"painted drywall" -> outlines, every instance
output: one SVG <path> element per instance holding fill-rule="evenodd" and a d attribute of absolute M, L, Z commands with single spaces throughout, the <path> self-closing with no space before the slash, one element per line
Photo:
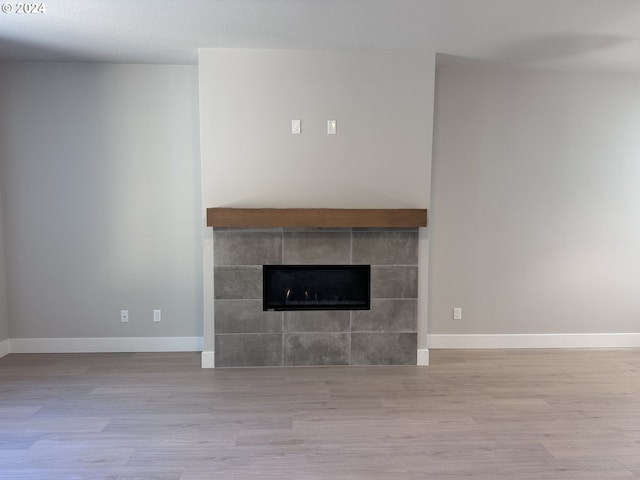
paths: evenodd
<path fill-rule="evenodd" d="M 7 299 L 7 286 L 6 267 L 4 251 L 4 240 L 2 214 L 2 192 L 0 189 L 0 342 L 9 339 L 9 325 Z"/>
<path fill-rule="evenodd" d="M 387 52 L 348 52 L 204 49 L 200 51 L 200 81 L 203 184 L 209 187 L 203 193 L 207 206 L 338 207 L 424 208 L 428 204 L 434 68 L 434 57 L 425 53 Z M 337 121 L 337 135 L 327 135 L 327 122 L 330 118 Z M 291 135 L 292 119 L 301 119 L 301 135 Z"/>
<path fill-rule="evenodd" d="M 637 286 L 640 275 L 640 224 L 637 220 L 640 203 L 640 135 L 640 76 L 628 75 L 521 70 L 474 62 L 443 58 L 438 60 L 437 72 L 431 208 L 429 334 L 519 334 L 632 333 L 640 331 L 640 297 Z M 462 320 L 452 320 L 452 307 L 462 307 Z"/>
<path fill-rule="evenodd" d="M 202 207 L 324 207 L 347 208 L 428 208 L 430 195 L 431 148 L 435 70 L 435 55 L 421 51 L 340 51 L 201 49 L 199 53 L 202 180 Z M 212 233 L 204 230 L 205 332 L 212 331 Z M 420 347 L 426 330 L 426 269 L 420 283 L 422 314 L 418 327 Z M 420 256 L 425 263 L 428 252 L 428 236 L 424 231 L 420 237 Z M 327 120 L 337 120 L 337 135 L 327 135 Z M 294 136 L 291 132 L 293 119 L 301 119 L 301 133 Z M 211 335 L 205 334 L 205 348 L 212 348 Z"/>
<path fill-rule="evenodd" d="M 0 137 L 3 148 L 0 182 L 3 197 L 5 250 L 7 264 L 10 332 L 13 338 L 196 337 L 202 334 L 202 292 L 197 68 L 192 66 L 38 63 L 9 63 L 0 68 Z M 152 309 L 162 309 L 162 323 L 152 322 Z M 120 309 L 129 309 L 129 323 L 120 323 Z"/>

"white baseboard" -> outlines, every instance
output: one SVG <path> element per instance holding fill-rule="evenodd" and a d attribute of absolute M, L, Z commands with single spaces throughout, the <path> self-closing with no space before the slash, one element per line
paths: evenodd
<path fill-rule="evenodd" d="M 0 358 L 1 358 L 11 353 L 11 341 L 8 339 L 5 340 L 0 342 Z"/>
<path fill-rule="evenodd" d="M 418 349 L 417 352 L 417 365 L 420 366 L 428 366 L 429 364 L 429 350 L 427 349 Z"/>
<path fill-rule="evenodd" d="M 474 349 L 529 348 L 640 348 L 640 333 L 600 333 L 594 334 L 430 334 L 427 339 L 428 349 L 417 349 L 417 365 L 429 365 L 429 353 L 429 349 Z M 215 368 L 214 351 L 203 351 L 203 337 L 110 337 L 108 338 L 17 338 L 0 341 L 0 358 L 10 353 L 88 353 L 111 352 L 159 352 L 182 351 L 202 351 L 202 368 Z"/>
<path fill-rule="evenodd" d="M 203 347 L 203 337 L 108 337 L 106 338 L 15 338 L 10 340 L 10 353 L 90 353 L 113 352 L 159 352 L 182 351 L 201 351 Z"/>
<path fill-rule="evenodd" d="M 214 351 L 204 351 L 202 352 L 201 361 L 201 367 L 204 368 L 215 368 L 215 360 Z"/>
<path fill-rule="evenodd" d="M 544 348 L 633 348 L 640 347 L 640 333 L 596 333 L 594 334 L 481 334 L 472 335 L 458 334 L 432 334 L 427 336 L 428 347 L 434 349 L 471 349 Z"/>

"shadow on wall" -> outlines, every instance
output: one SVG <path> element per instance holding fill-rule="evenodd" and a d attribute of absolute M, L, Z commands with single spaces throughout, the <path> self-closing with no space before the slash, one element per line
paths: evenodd
<path fill-rule="evenodd" d="M 523 64 L 535 64 L 555 60 L 572 58 L 633 44 L 637 44 L 638 40 L 619 36 L 607 35 L 558 35 L 541 38 L 531 38 L 513 43 L 498 52 L 496 56 L 499 60 Z"/>

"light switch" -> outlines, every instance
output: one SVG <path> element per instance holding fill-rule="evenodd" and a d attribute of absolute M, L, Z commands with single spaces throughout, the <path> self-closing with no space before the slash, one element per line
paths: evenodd
<path fill-rule="evenodd" d="M 294 134 L 300 134 L 301 132 L 301 120 L 297 119 L 298 120 L 292 120 L 291 133 Z"/>
<path fill-rule="evenodd" d="M 337 121 L 335 120 L 328 120 L 327 123 L 327 134 L 334 135 L 337 133 Z"/>

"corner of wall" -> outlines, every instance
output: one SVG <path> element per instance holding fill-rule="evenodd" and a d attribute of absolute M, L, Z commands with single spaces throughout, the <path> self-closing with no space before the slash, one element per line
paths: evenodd
<path fill-rule="evenodd" d="M 4 246 L 3 221 L 2 213 L 1 188 L 0 191 L 0 342 L 6 342 L 9 346 L 9 321 L 8 310 L 7 279 Z M 0 344 L 0 357 L 2 354 L 3 348 L 1 343 Z M 7 353 L 9 353 L 9 348 L 7 345 Z"/>
<path fill-rule="evenodd" d="M 0 358 L 1 358 L 11 353 L 11 342 L 9 339 L 5 339 L 7 340 L 0 341 Z"/>

